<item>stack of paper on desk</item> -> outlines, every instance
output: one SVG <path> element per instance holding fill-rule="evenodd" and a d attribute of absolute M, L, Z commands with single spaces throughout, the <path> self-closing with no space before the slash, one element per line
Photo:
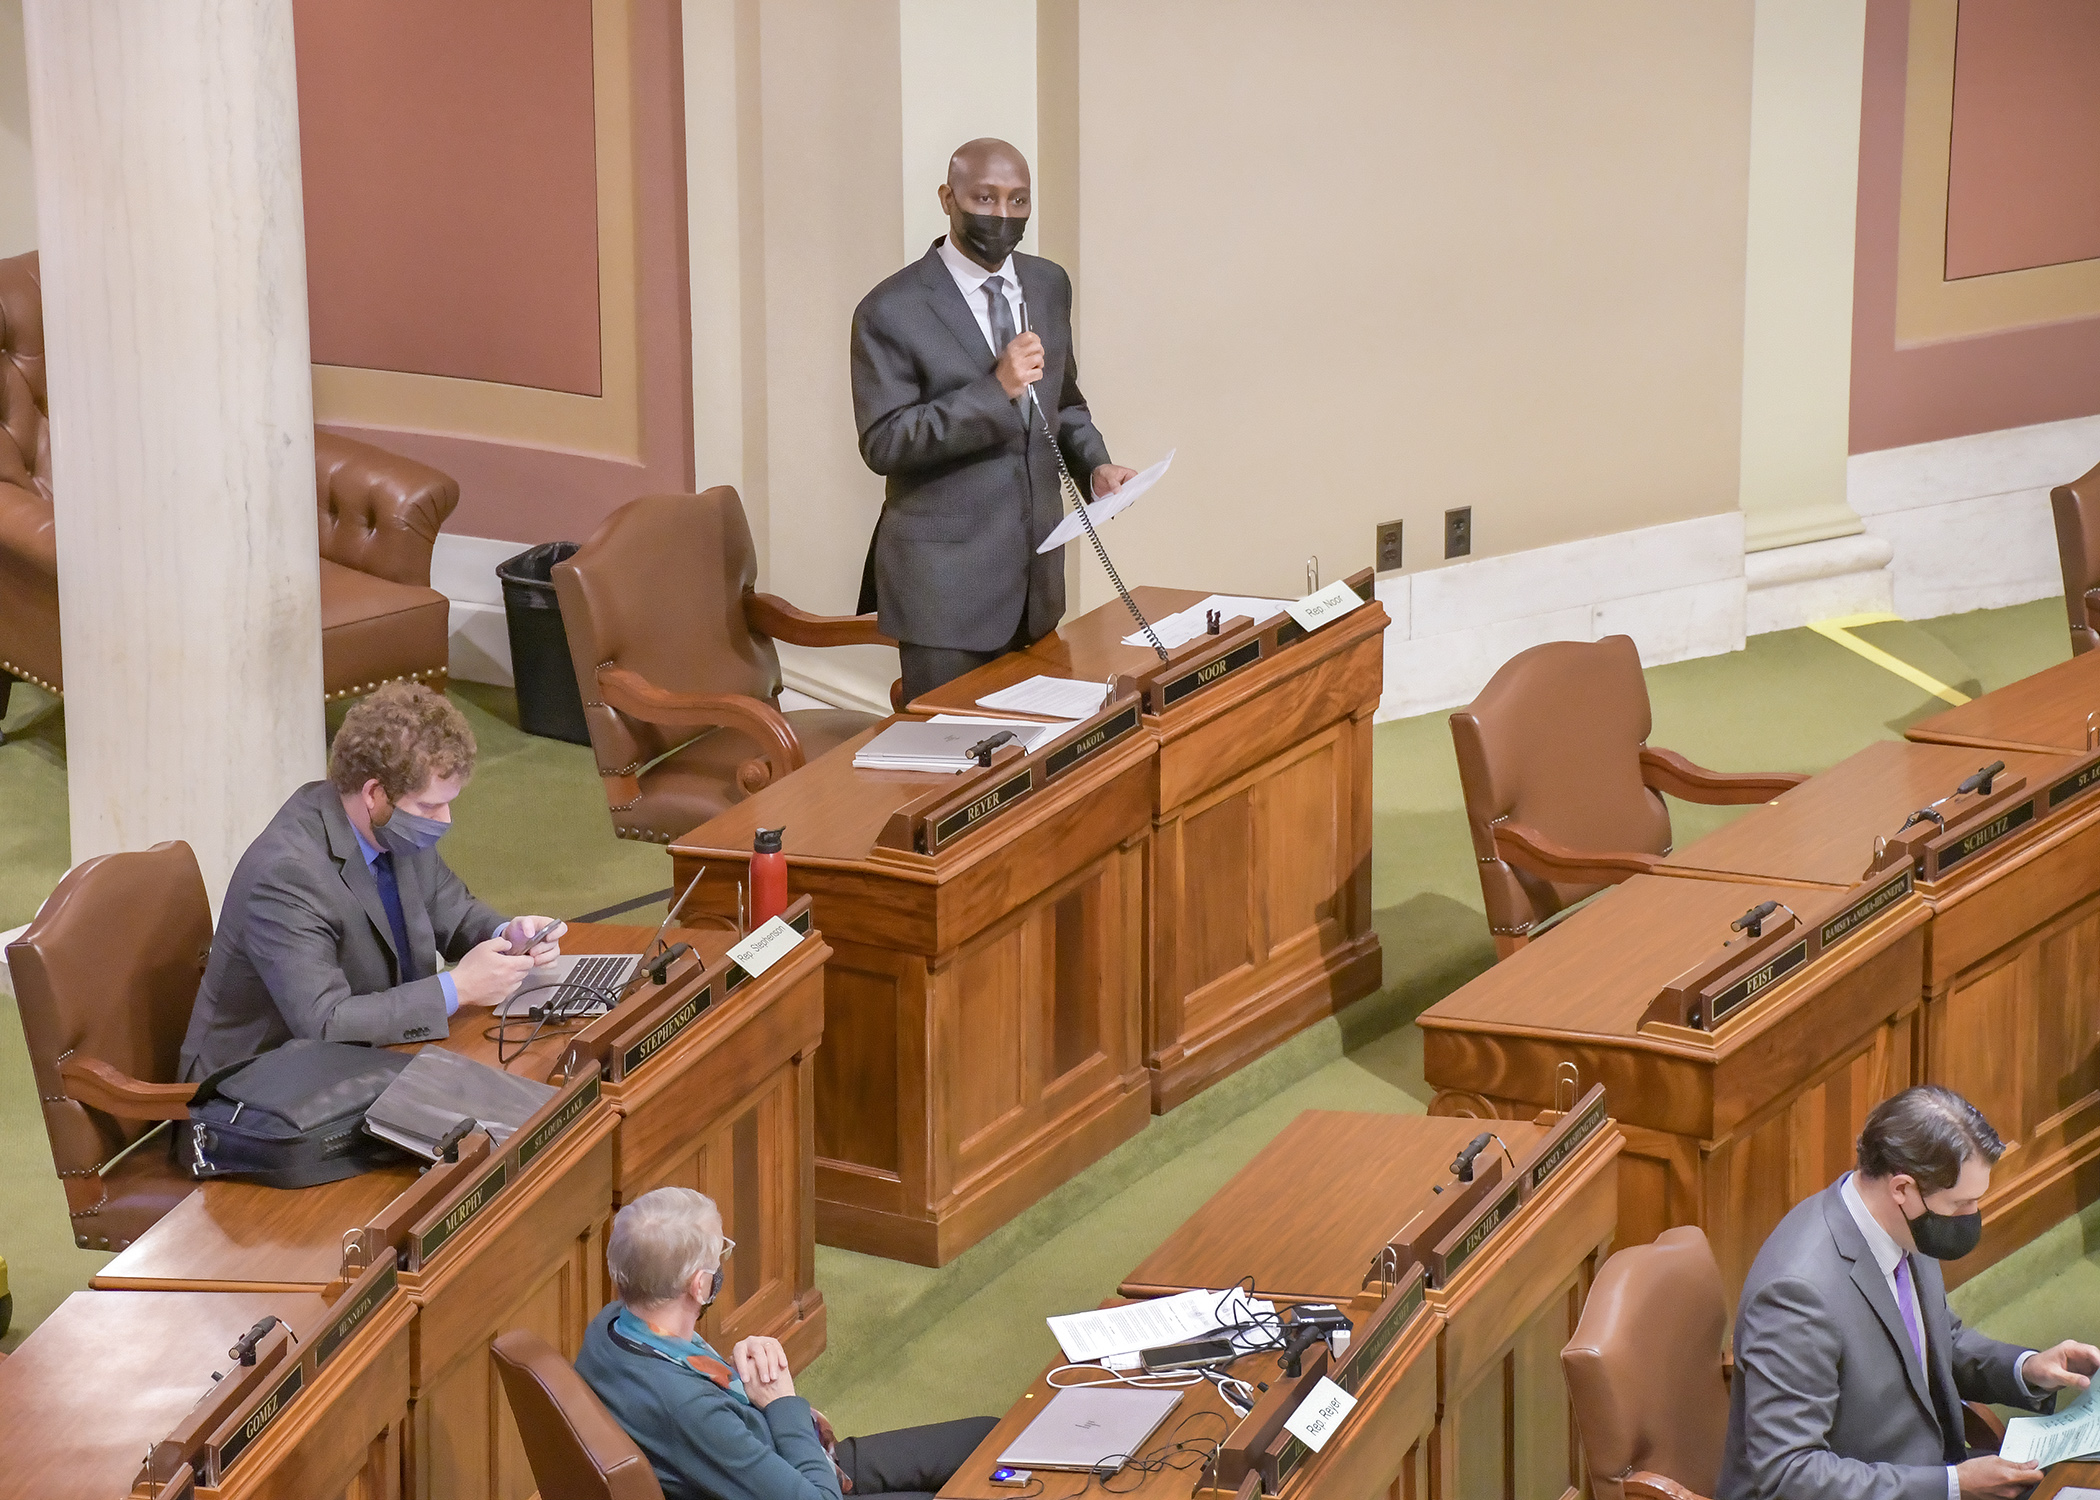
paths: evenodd
<path fill-rule="evenodd" d="M 960 715 L 939 714 L 929 721 L 936 724 L 955 724 L 976 726 L 981 736 L 1010 731 L 1026 753 L 1033 753 L 1047 743 L 1071 729 L 1076 720 L 1054 720 L 1046 722 L 1021 721 Z"/>
<path fill-rule="evenodd" d="M 1100 711 L 1105 704 L 1107 688 L 1103 682 L 1036 675 L 1013 686 L 977 699 L 975 706 L 1070 720 L 1085 718 Z"/>
<path fill-rule="evenodd" d="M 890 725 L 855 753 L 853 764 L 861 769 L 942 773 L 958 773 L 976 764 L 969 749 L 990 736 L 1007 732 L 1025 751 L 1063 731 L 1068 725 L 984 720 L 942 716 L 926 722 L 905 721 Z"/>
<path fill-rule="evenodd" d="M 1288 601 L 1249 596 L 1212 595 L 1190 608 L 1151 622 L 1161 646 L 1172 650 L 1205 633 L 1207 612 L 1215 610 L 1221 614 L 1221 629 L 1228 628 L 1236 618 L 1261 622 L 1283 613 Z M 1148 646 L 1152 644 L 1140 630 L 1124 637 L 1123 645 Z"/>
<path fill-rule="evenodd" d="M 1045 1319 L 1069 1361 L 1078 1363 L 1204 1337 L 1219 1329 L 1274 1324 L 1274 1304 L 1250 1299 L 1240 1287 L 1220 1291 L 1194 1290 L 1168 1297 L 1137 1301 L 1120 1306 Z"/>

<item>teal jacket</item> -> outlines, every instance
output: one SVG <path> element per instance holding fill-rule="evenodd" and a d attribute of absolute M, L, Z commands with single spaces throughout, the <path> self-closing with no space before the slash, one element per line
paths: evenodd
<path fill-rule="evenodd" d="M 612 1326 L 623 1305 L 614 1301 L 589 1323 L 576 1369 L 649 1460 L 667 1500 L 842 1500 L 836 1471 L 817 1436 L 808 1401 L 798 1396 L 776 1398 L 760 1410 L 669 1356 L 615 1335 Z"/>

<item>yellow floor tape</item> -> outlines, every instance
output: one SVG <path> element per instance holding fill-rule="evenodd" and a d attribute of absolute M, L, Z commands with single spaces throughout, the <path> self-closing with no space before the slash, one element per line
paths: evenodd
<path fill-rule="evenodd" d="M 1810 623 L 1809 629 L 1954 706 L 1960 706 L 1971 701 L 1968 696 L 1851 633 L 1853 628 L 1873 624 L 1897 622 L 1901 616 L 1875 613 L 1842 617 Z"/>

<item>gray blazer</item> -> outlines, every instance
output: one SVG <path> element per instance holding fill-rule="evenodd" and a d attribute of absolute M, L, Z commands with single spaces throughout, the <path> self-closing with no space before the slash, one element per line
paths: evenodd
<path fill-rule="evenodd" d="M 2053 1403 L 2053 1392 L 2032 1400 L 2021 1394 L 2014 1367 L 2024 1350 L 1966 1328 L 1947 1306 L 1940 1263 L 1921 1254 L 1911 1257 L 1931 1375 L 1921 1369 L 1889 1286 L 1841 1195 L 1842 1180 L 1795 1206 L 1765 1241 L 1745 1281 L 1735 1326 L 1729 1426 L 1716 1500 L 1947 1500 L 1946 1467 L 1965 1458 L 1960 1401 L 1970 1399 L 2044 1411 Z"/>
<path fill-rule="evenodd" d="M 884 280 L 860 302 L 851 325 L 851 374 L 860 450 L 868 467 L 887 478 L 884 506 L 872 541 L 859 610 L 876 609 L 883 633 L 912 644 L 975 651 L 1000 651 L 1012 640 L 1026 607 L 1027 634 L 1036 639 L 1056 628 L 1065 607 L 1063 550 L 1037 557 L 1034 550 L 1064 514 L 1055 457 L 1032 406 L 1009 399 L 993 374 L 997 359 L 938 252 L 939 240 L 921 260 Z M 1074 479 L 1084 495 L 1093 469 L 1110 459 L 1077 384 L 1070 325 L 1071 287 L 1066 273 L 1052 261 L 1016 253 L 1013 259 L 1032 326 L 1044 344 L 1044 375 L 1035 388 Z"/>
<path fill-rule="evenodd" d="M 227 889 L 208 964 L 181 1053 L 184 1080 L 197 1080 L 228 1063 L 258 1054 L 294 1037 L 385 1045 L 448 1036 L 444 997 L 432 955 L 440 951 L 452 962 L 495 933 L 506 919 L 476 899 L 433 849 L 394 858 L 407 935 L 425 976 L 401 985 L 390 925 L 355 833 L 331 783 L 309 783 L 292 796 L 242 856 Z"/>

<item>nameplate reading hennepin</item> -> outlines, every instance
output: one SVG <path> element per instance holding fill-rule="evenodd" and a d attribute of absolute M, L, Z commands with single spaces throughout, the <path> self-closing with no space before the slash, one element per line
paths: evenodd
<path fill-rule="evenodd" d="M 219 1449 L 218 1468 L 222 1476 L 282 1413 L 303 1385 L 303 1366 L 295 1365 L 291 1372 L 249 1416 Z"/>
<path fill-rule="evenodd" d="M 1031 784 L 1032 771 L 1024 770 L 1019 774 L 1010 778 L 995 789 L 937 822 L 933 830 L 934 842 L 938 845 L 957 836 L 1028 791 Z"/>
<path fill-rule="evenodd" d="M 1712 1000 L 1707 1025 L 1709 1030 L 1803 963 L 1807 955 L 1807 941 L 1805 937 L 1786 949 L 1770 962 L 1715 996 Z"/>
<path fill-rule="evenodd" d="M 1569 1127 L 1558 1142 L 1530 1168 L 1529 1185 L 1534 1193 L 1601 1127 L 1607 1118 L 1606 1099 L 1601 1093 Z"/>
<path fill-rule="evenodd" d="M 1968 834 L 1940 852 L 1936 873 L 1941 875 L 1958 863 L 1988 847 L 2002 837 L 2032 820 L 2034 813 L 2034 803 L 2030 800 L 2021 803 L 1984 826 Z"/>
<path fill-rule="evenodd" d="M 397 1286 L 397 1271 L 391 1263 L 387 1263 L 379 1276 L 355 1298 L 315 1341 L 316 1370 L 323 1368 L 374 1311 L 392 1296 Z"/>
<path fill-rule="evenodd" d="M 2052 786 L 2048 794 L 2048 806 L 2052 810 L 2069 799 L 2100 785 L 2100 761 L 2096 761 Z"/>
<path fill-rule="evenodd" d="M 1080 738 L 1050 754 L 1045 761 L 1046 777 L 1056 777 L 1138 728 L 1140 721 L 1139 705 L 1133 703 L 1122 712 L 1103 722 Z"/>
<path fill-rule="evenodd" d="M 630 1076 L 656 1055 L 709 1008 L 711 1001 L 711 985 L 703 987 L 661 1023 L 622 1053 L 622 1077 Z"/>
<path fill-rule="evenodd" d="M 518 1152 L 518 1164 L 521 1171 L 539 1154 L 550 1145 L 599 1098 L 599 1080 L 594 1076 L 569 1099 L 558 1108 L 555 1114 L 524 1137 Z"/>
<path fill-rule="evenodd" d="M 508 1162 L 502 1162 L 479 1182 L 470 1193 L 457 1204 L 435 1225 L 423 1234 L 418 1245 L 419 1265 L 427 1265 L 436 1252 L 469 1223 L 500 1193 L 508 1178 Z"/>
<path fill-rule="evenodd" d="M 1261 641 L 1256 638 L 1167 684 L 1162 691 L 1162 707 L 1171 706 L 1182 698 L 1260 660 Z"/>
<path fill-rule="evenodd" d="M 1912 873 L 1906 868 L 1896 876 L 1823 925 L 1820 934 L 1820 947 L 1827 949 L 1854 935 L 1876 916 L 1912 891 Z"/>

